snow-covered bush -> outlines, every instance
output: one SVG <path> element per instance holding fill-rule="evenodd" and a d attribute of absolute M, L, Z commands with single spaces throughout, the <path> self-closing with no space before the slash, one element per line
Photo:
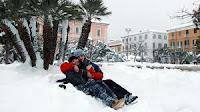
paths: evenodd
<path fill-rule="evenodd" d="M 121 55 L 115 52 L 106 45 L 105 43 L 98 41 L 95 46 L 93 45 L 92 40 L 88 40 L 88 42 L 84 50 L 85 53 L 88 59 L 89 58 L 91 61 L 96 62 L 123 62 L 125 61 L 124 58 L 121 57 L 124 55 Z M 70 42 L 68 46 L 68 50 L 64 52 L 66 52 L 66 59 L 64 60 L 67 60 L 71 53 L 75 51 L 76 50 L 77 42 Z"/>

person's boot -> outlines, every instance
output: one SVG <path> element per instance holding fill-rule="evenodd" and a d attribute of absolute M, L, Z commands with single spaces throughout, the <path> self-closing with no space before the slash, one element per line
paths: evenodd
<path fill-rule="evenodd" d="M 125 99 L 125 104 L 127 105 L 132 103 L 135 102 L 138 97 L 139 96 L 134 96 L 130 94 L 131 95 L 126 95 L 124 99 Z"/>
<path fill-rule="evenodd" d="M 123 107 L 125 104 L 125 100 L 123 98 L 119 100 L 116 100 L 113 102 L 111 107 L 116 110 Z"/>

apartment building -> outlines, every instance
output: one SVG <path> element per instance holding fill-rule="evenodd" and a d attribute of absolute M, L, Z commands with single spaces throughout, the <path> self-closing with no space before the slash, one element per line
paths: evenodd
<path fill-rule="evenodd" d="M 168 46 L 168 40 L 167 33 L 165 32 L 150 30 L 148 30 L 143 32 L 141 31 L 137 33 L 122 37 L 121 36 L 124 47 L 123 45 L 123 51 L 126 55 L 127 53 L 130 54 L 135 54 L 133 53 L 137 51 L 134 49 L 141 49 L 137 46 L 143 47 L 141 48 L 145 51 L 143 51 L 143 54 L 138 54 L 141 55 L 142 55 L 147 58 L 152 59 L 153 59 L 153 50 L 156 49 L 166 47 Z"/>
<path fill-rule="evenodd" d="M 197 53 L 195 52 L 199 52 L 200 50 L 196 48 L 196 41 L 200 35 L 200 30 L 196 28 L 196 26 L 192 23 L 186 23 L 188 24 L 183 24 L 179 26 L 171 28 L 172 29 L 167 30 L 168 34 L 168 41 L 169 47 L 170 49 L 179 50 L 187 51 Z"/>

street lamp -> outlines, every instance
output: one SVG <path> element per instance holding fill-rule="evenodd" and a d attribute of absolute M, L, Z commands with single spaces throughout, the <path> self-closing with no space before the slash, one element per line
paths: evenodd
<path fill-rule="evenodd" d="M 125 30 L 127 34 L 127 41 L 126 39 L 127 47 L 127 51 L 126 56 L 127 54 L 127 58 L 128 60 L 129 47 L 128 43 L 129 44 L 128 40 L 129 42 L 129 33 L 130 33 L 132 29 L 130 28 L 125 28 Z"/>

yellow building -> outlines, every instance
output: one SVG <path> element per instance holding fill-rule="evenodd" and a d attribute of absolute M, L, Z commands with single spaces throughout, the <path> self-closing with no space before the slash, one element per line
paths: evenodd
<path fill-rule="evenodd" d="M 196 28 L 194 24 L 193 23 L 189 23 L 187 24 L 183 24 L 179 26 L 172 28 L 168 30 L 167 29 L 168 35 L 168 45 L 170 49 L 179 50 L 187 51 L 195 53 L 200 51 L 200 49 L 197 49 L 196 45 L 196 41 L 200 35 L 200 30 Z"/>

